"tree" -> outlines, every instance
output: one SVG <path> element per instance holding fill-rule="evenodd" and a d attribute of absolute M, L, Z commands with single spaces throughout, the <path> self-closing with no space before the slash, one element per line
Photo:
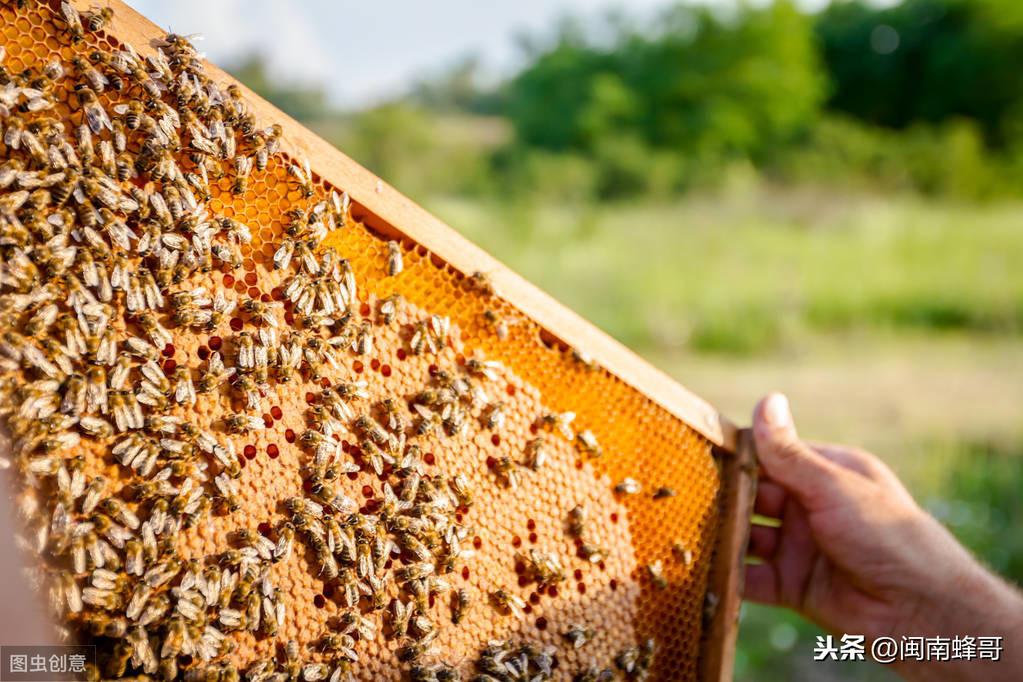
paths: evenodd
<path fill-rule="evenodd" d="M 598 44 L 575 24 L 562 31 L 547 50 L 537 50 L 533 61 L 508 85 L 507 110 L 521 144 L 557 151 L 592 152 L 613 136 L 630 136 L 653 148 L 696 154 L 731 154 L 755 157 L 798 134 L 814 117 L 824 96 L 824 80 L 815 51 L 810 20 L 785 0 L 759 10 L 743 6 L 730 15 L 707 8 L 677 6 L 660 17 L 655 31 L 641 31 L 622 23 L 612 26 L 612 39 Z"/>
<path fill-rule="evenodd" d="M 1023 110 L 1023 85 L 1018 74 L 1023 57 L 1023 8 L 1014 0 L 909 0 L 890 8 L 879 9 L 859 0 L 833 4 L 820 15 L 815 26 L 832 84 L 828 106 L 878 125 L 901 129 L 921 121 L 936 123 L 964 117 L 977 121 L 989 143 L 999 146 L 1019 134 L 1019 117 Z"/>

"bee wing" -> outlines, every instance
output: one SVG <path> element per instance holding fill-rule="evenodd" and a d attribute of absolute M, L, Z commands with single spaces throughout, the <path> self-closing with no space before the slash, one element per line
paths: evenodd
<path fill-rule="evenodd" d="M 101 105 L 96 104 L 88 107 L 85 109 L 87 123 L 90 129 L 93 133 L 98 134 L 105 128 L 112 129 L 112 125 L 105 111 Z"/>
<path fill-rule="evenodd" d="M 61 13 L 68 26 L 74 29 L 81 29 L 80 13 L 66 0 L 61 2 Z"/>

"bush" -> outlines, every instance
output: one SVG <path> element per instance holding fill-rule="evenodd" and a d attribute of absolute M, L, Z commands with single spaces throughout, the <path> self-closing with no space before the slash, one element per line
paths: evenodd
<path fill-rule="evenodd" d="M 333 140 L 340 149 L 381 177 L 417 199 L 433 194 L 470 193 L 478 194 L 492 190 L 491 153 L 495 145 L 482 142 L 489 134 L 489 120 L 477 117 L 441 115 L 407 103 L 395 102 L 382 105 L 357 113 Z"/>
<path fill-rule="evenodd" d="M 655 32 L 638 32 L 624 25 L 611 27 L 611 47 L 586 40 L 577 30 L 565 30 L 548 49 L 536 52 L 531 63 L 509 84 L 506 110 L 521 144 L 557 151 L 573 151 L 591 155 L 624 136 L 652 149 L 698 155 L 761 155 L 801 131 L 816 114 L 825 89 L 812 38 L 810 20 L 785 0 L 764 8 L 743 10 L 727 15 L 705 8 L 677 6 L 662 17 Z"/>
<path fill-rule="evenodd" d="M 817 19 L 816 31 L 832 85 L 829 107 L 873 124 L 904 130 L 920 123 L 941 123 L 959 118 L 970 118 L 978 125 L 985 139 L 995 146 L 1012 142 L 1014 115 L 1023 102 L 1023 88 L 1017 75 L 1023 57 L 1023 8 L 1014 0 L 908 0 L 888 8 L 879 8 L 864 0 L 832 3 Z"/>
<path fill-rule="evenodd" d="M 903 131 L 895 131 L 870 125 L 842 115 L 828 115 L 821 118 L 800 142 L 780 151 L 767 166 L 768 172 L 784 182 L 824 184 L 884 191 L 915 191 L 931 195 L 945 195 L 965 199 L 980 199 L 1017 193 L 1022 165 L 1013 163 L 1011 157 L 996 154 L 985 149 L 980 128 L 969 119 L 954 119 L 938 125 L 920 123 Z"/>

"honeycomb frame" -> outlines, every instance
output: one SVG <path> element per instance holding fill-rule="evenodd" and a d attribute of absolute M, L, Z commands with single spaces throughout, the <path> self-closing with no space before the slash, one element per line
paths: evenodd
<path fill-rule="evenodd" d="M 587 463 L 597 475 L 616 480 L 641 470 L 653 485 L 657 473 L 675 462 L 664 454 L 683 441 L 702 453 L 694 462 L 711 491 L 699 517 L 688 514 L 686 535 L 700 542 L 699 576 L 674 565 L 666 572 L 674 591 L 676 582 L 687 589 L 715 595 L 716 608 L 698 612 L 708 620 L 686 620 L 693 629 L 668 648 L 675 653 L 696 654 L 700 679 L 729 679 L 736 628 L 742 562 L 753 484 L 750 449 L 744 436 L 717 411 L 592 326 L 557 303 L 311 132 L 242 86 L 245 99 L 261 123 L 279 122 L 284 128 L 285 151 L 291 158 L 308 157 L 318 186 L 344 189 L 352 197 L 352 215 L 359 228 L 329 238 L 343 252 L 370 253 L 391 238 L 400 242 L 409 271 L 426 273 L 432 289 L 417 296 L 386 280 L 382 259 L 364 259 L 354 263 L 369 295 L 381 298 L 399 290 L 410 302 L 430 311 L 450 315 L 468 337 L 484 340 L 473 347 L 501 361 L 525 383 L 538 387 L 545 405 L 556 410 L 576 410 L 581 424 L 599 433 L 607 455 Z M 268 221 L 274 197 L 252 189 L 240 199 L 246 219 L 270 231 L 256 236 L 249 269 L 266 277 L 272 250 L 263 247 L 281 227 L 280 210 Z M 105 33 L 112 40 L 134 45 L 143 55 L 163 32 L 121 2 L 111 2 L 116 15 Z M 644 517 L 643 503 L 625 500 L 635 543 L 658 544 L 658 558 L 666 558 L 670 538 Z M 523 352 L 525 359 L 517 358 L 486 333 L 478 313 L 484 303 L 515 323 L 510 327 L 509 342 Z M 57 48 L 55 40 L 37 27 L 16 22 L 11 26 L 40 58 Z M 645 589 L 638 618 L 648 623 L 669 619 L 673 602 Z M 476 271 L 485 272 L 499 295 L 481 303 L 468 275 Z M 603 437 L 605 421 L 626 421 L 618 439 Z M 599 368 L 591 369 L 572 355 L 572 348 L 585 349 Z M 465 310 L 447 309 L 446 298 L 474 300 Z M 230 76 L 208 64 L 209 74 L 220 83 L 236 83 Z M 631 451 L 625 436 L 645 435 L 641 448 Z M 275 191 L 278 203 L 290 200 L 283 180 Z M 662 661 L 655 672 L 656 679 L 675 677 Z M 215 208 L 230 214 L 232 202 L 225 200 Z M 283 170 L 272 162 L 266 173 L 282 175 Z M 593 402 L 579 406 L 578 395 L 592 396 Z M 542 377 L 542 371 L 558 375 L 557 383 Z M 688 667 L 686 677 L 697 676 L 697 666 Z M 83 12 L 91 3 L 73 2 Z"/>

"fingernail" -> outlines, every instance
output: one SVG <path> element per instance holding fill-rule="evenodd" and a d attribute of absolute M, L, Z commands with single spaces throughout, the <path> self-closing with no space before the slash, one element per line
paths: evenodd
<path fill-rule="evenodd" d="M 785 395 L 781 394 L 772 394 L 768 399 L 765 405 L 764 412 L 764 416 L 767 423 L 776 427 L 782 427 L 791 424 L 791 415 L 788 401 Z"/>

